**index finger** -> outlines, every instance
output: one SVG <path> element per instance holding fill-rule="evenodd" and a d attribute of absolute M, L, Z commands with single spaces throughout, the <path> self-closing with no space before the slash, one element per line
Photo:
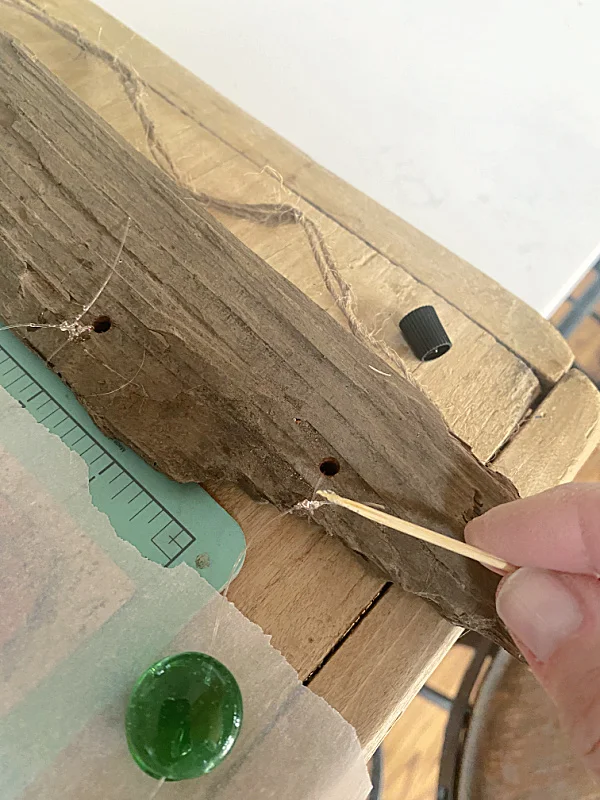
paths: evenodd
<path fill-rule="evenodd" d="M 567 484 L 537 495 L 498 506 L 467 524 L 465 531 L 465 540 L 469 543 L 495 554 L 517 566 L 538 567 L 557 571 L 586 574 L 600 577 L 600 484 Z"/>

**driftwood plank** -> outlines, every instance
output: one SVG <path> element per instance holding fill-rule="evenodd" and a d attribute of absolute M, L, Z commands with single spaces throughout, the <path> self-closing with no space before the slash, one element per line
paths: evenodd
<path fill-rule="evenodd" d="M 411 384 L 397 375 L 383 382 L 374 380 L 371 367 L 386 369 L 380 361 L 299 290 L 265 264 L 190 200 L 189 193 L 166 178 L 87 109 L 17 44 L 0 38 L 0 314 L 8 324 L 33 321 L 58 324 L 75 318 L 107 276 L 129 217 L 131 221 L 119 267 L 85 322 L 101 315 L 111 320 L 110 330 L 68 342 L 64 331 L 46 328 L 22 331 L 25 339 L 55 366 L 106 432 L 123 440 L 172 477 L 186 482 L 226 477 L 286 509 L 311 493 L 324 458 L 337 458 L 341 468 L 333 483 L 340 493 L 383 504 L 393 512 L 458 538 L 468 518 L 517 494 L 507 480 L 483 467 L 448 431 L 436 408 Z M 319 522 L 405 587 L 430 599 L 452 620 L 506 641 L 494 611 L 495 578 L 482 568 L 377 527 L 337 509 L 325 508 L 316 513 Z"/>

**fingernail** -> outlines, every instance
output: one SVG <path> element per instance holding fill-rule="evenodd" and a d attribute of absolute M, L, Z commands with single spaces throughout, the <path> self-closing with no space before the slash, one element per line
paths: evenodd
<path fill-rule="evenodd" d="M 547 571 L 533 568 L 521 568 L 503 581 L 496 599 L 498 614 L 515 637 L 533 653 L 537 660 L 544 662 L 548 660 L 558 647 L 572 636 L 583 623 L 583 613 L 577 599 L 559 577 Z"/>

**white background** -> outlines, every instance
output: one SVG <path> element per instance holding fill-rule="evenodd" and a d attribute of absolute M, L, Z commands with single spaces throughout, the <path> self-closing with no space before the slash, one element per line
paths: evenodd
<path fill-rule="evenodd" d="M 311 155 L 317 161 L 482 269 L 543 313 L 550 313 L 600 251 L 600 2 L 596 0 L 268 0 L 99 0 L 99 4 L 239 105 Z"/>

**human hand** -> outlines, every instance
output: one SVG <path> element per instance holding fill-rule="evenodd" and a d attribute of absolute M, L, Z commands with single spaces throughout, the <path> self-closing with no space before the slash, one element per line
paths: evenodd
<path fill-rule="evenodd" d="M 501 582 L 496 599 L 498 612 L 540 682 L 558 708 L 564 726 L 571 737 L 576 750 L 590 769 L 600 775 L 600 484 L 568 484 L 535 496 L 496 507 L 467 525 L 464 536 L 468 542 L 497 555 L 521 568 Z"/>

